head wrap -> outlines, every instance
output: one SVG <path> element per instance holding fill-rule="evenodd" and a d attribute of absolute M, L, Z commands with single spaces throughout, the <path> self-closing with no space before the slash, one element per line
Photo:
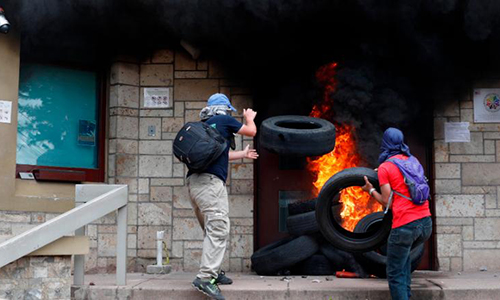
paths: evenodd
<path fill-rule="evenodd" d="M 404 138 L 403 133 L 398 129 L 390 127 L 384 132 L 380 149 L 381 151 L 379 158 L 379 163 L 381 164 L 389 158 L 395 155 L 400 154 L 404 154 L 407 156 L 411 156 L 409 147 L 403 142 Z"/>
<path fill-rule="evenodd" d="M 227 106 L 228 105 L 216 105 L 212 106 L 208 106 L 202 109 L 199 115 L 200 115 L 201 120 L 204 121 L 216 115 L 227 115 L 229 110 Z"/>

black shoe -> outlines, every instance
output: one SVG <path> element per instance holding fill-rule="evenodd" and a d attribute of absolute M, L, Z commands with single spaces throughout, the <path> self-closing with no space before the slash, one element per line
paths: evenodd
<path fill-rule="evenodd" d="M 232 284 L 233 283 L 232 279 L 231 279 L 226 276 L 225 277 L 225 273 L 222 269 L 219 273 L 217 278 L 216 281 L 217 284 L 226 285 Z"/>
<path fill-rule="evenodd" d="M 216 279 L 214 278 L 210 280 L 204 281 L 197 277 L 192 283 L 192 286 L 197 289 L 197 290 L 214 299 L 221 300 L 225 300 L 225 299 L 216 283 Z"/>

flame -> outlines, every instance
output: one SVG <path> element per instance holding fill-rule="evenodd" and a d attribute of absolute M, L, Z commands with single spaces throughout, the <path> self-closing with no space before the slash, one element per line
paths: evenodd
<path fill-rule="evenodd" d="M 345 169 L 360 166 L 361 158 L 357 151 L 355 140 L 355 131 L 352 126 L 345 124 L 336 124 L 336 141 L 335 150 L 316 159 L 308 159 L 308 169 L 316 176 L 316 180 L 313 184 L 314 187 L 313 194 L 317 196 L 323 185 L 331 176 Z M 350 187 L 341 191 L 340 198 L 342 205 L 340 215 L 342 219 L 342 226 L 346 229 L 352 231 L 359 220 L 370 213 L 382 210 L 382 206 L 377 202 L 371 199 L 368 193 L 364 192 L 360 187 Z M 319 104 L 314 106 L 309 116 L 332 120 L 334 115 L 332 93 L 336 90 L 337 83 L 335 78 L 337 63 L 332 63 L 322 67 L 317 71 L 316 76 L 318 80 L 324 87 L 324 94 L 323 101 Z"/>

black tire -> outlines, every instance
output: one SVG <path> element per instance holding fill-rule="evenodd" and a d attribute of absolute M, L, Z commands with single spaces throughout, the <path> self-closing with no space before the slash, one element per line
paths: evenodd
<path fill-rule="evenodd" d="M 380 278 L 386 278 L 387 276 L 386 272 L 387 258 L 385 251 L 378 250 L 380 251 L 370 251 L 368 252 L 355 254 L 355 258 L 361 265 L 367 273 L 374 275 Z M 358 222 L 354 230 L 356 232 L 365 232 L 380 225 L 384 217 L 382 212 L 377 212 L 366 216 Z M 421 244 L 411 250 L 410 254 L 411 266 L 411 272 L 415 271 L 418 267 L 423 257 L 425 249 L 424 244 Z M 386 245 L 385 244 L 380 246 L 385 249 Z"/>
<path fill-rule="evenodd" d="M 332 245 L 328 243 L 320 245 L 320 251 L 324 256 L 328 258 L 332 265 L 332 268 L 336 271 L 340 271 L 344 270 L 356 273 L 362 277 L 367 277 L 368 274 L 365 271 L 355 258 L 353 254 L 347 252 L 336 248 Z"/>
<path fill-rule="evenodd" d="M 385 215 L 381 225 L 375 230 L 369 230 L 368 232 L 358 233 L 347 231 L 335 220 L 331 206 L 339 204 L 340 197 L 337 197 L 342 189 L 353 186 L 361 186 L 365 184 L 363 176 L 367 176 L 369 180 L 377 190 L 380 190 L 377 174 L 374 170 L 366 168 L 350 168 L 342 171 L 336 174 L 329 179 L 322 188 L 317 200 L 316 211 L 316 216 L 319 228 L 324 237 L 335 247 L 342 250 L 355 253 L 367 252 L 376 249 L 387 240 L 392 224 L 392 212 L 390 211 Z"/>
<path fill-rule="evenodd" d="M 316 206 L 317 199 L 315 198 L 310 200 L 293 202 L 288 205 L 288 215 L 290 216 L 304 213 L 312 211 L 314 211 Z"/>
<path fill-rule="evenodd" d="M 294 236 L 306 235 L 315 233 L 320 231 L 316 219 L 314 210 L 306 213 L 290 216 L 286 220 L 288 233 Z"/>
<path fill-rule="evenodd" d="M 260 145 L 272 152 L 283 155 L 300 156 L 316 156 L 325 154 L 331 152 L 335 146 L 335 126 L 327 120 L 304 116 L 287 115 L 283 116 L 278 116 L 269 118 L 263 121 L 260 127 Z"/>
<path fill-rule="evenodd" d="M 297 275 L 333 275 L 336 270 L 332 266 L 331 262 L 322 254 L 316 253 L 302 262 L 301 262 L 299 267 L 300 273 Z"/>
<path fill-rule="evenodd" d="M 286 269 L 308 258 L 319 250 L 319 245 L 313 237 L 307 236 L 302 236 L 295 238 L 286 238 L 265 246 L 254 253 L 251 257 L 252 266 L 256 273 L 260 275 L 276 275 L 281 270 Z"/>

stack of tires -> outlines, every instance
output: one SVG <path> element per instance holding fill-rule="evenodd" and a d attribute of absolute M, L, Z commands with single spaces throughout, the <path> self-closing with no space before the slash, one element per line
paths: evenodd
<path fill-rule="evenodd" d="M 315 211 L 316 199 L 296 205 L 290 205 L 287 221 L 288 230 L 291 236 L 266 246 L 255 252 L 251 257 L 253 269 L 260 275 L 301 274 L 310 274 L 325 275 L 332 274 L 338 269 L 344 269 L 348 267 L 346 261 L 356 262 L 351 254 L 336 249 L 326 242 L 320 233 L 315 217 Z M 323 119 L 303 116 L 288 115 L 268 118 L 262 122 L 260 129 L 260 145 L 270 151 L 280 155 L 298 157 L 323 155 L 332 151 L 335 145 L 335 126 L 328 121 Z"/>
<path fill-rule="evenodd" d="M 382 212 L 376 212 L 368 215 L 359 221 L 353 232 L 343 229 L 334 219 L 334 207 L 338 205 L 339 197 L 335 197 L 343 188 L 363 185 L 365 175 L 378 188 L 378 180 L 374 171 L 366 168 L 350 168 L 337 173 L 325 183 L 317 199 L 291 204 L 288 207 L 287 229 L 291 236 L 260 249 L 253 254 L 252 263 L 254 270 L 261 275 L 279 275 L 283 274 L 310 275 L 328 275 L 343 270 L 354 272 L 361 277 L 372 275 L 382 278 L 386 278 L 386 244 L 392 223 L 392 216 L 390 211 L 386 214 Z M 424 244 L 412 249 L 410 256 L 412 271 L 416 270 L 424 254 Z"/>
<path fill-rule="evenodd" d="M 287 229 L 291 236 L 268 245 L 255 252 L 251 257 L 253 269 L 260 275 L 333 275 L 336 271 L 340 271 L 344 270 L 354 272 L 364 277 L 366 274 L 356 260 L 353 254 L 336 248 L 323 238 L 319 230 L 315 215 L 316 198 L 308 201 L 290 204 L 288 207 Z"/>
<path fill-rule="evenodd" d="M 317 199 L 304 202 L 289 204 L 289 215 L 287 222 L 289 232 L 292 236 L 268 245 L 255 252 L 252 257 L 252 265 L 257 274 L 262 275 L 333 275 L 337 271 L 345 270 L 356 273 L 361 277 L 367 277 L 371 275 L 381 278 L 386 278 L 386 265 L 387 261 L 386 242 L 373 251 L 353 253 L 339 249 L 326 240 L 319 232 L 319 228 L 315 218 L 314 209 Z M 359 233 L 377 230 L 377 227 L 381 226 L 384 216 L 384 212 L 376 212 L 366 216 L 359 221 L 355 228 L 354 232 Z M 424 250 L 423 244 L 413 249 L 410 254 L 411 266 L 411 271 L 415 271 L 423 258 Z"/>
<path fill-rule="evenodd" d="M 291 236 L 266 246 L 253 253 L 251 258 L 253 268 L 259 275 L 286 275 L 290 274 L 313 275 L 330 275 L 342 270 L 354 272 L 363 277 L 370 275 L 386 277 L 386 244 L 392 223 L 392 212 L 369 214 L 359 222 L 353 232 L 345 230 L 337 221 L 340 199 L 339 194 L 345 188 L 364 185 L 364 176 L 367 176 L 377 190 L 379 190 L 378 175 L 370 168 L 350 168 L 337 173 L 327 181 L 316 199 L 289 205 L 288 209 L 287 228 Z M 329 153 L 335 146 L 335 126 L 324 119 L 301 116 L 278 116 L 263 120 L 260 129 L 260 145 L 270 151 L 281 155 L 294 156 L 315 156 Z M 412 271 L 416 269 L 423 255 L 424 245 L 412 249 L 411 256 Z"/>

